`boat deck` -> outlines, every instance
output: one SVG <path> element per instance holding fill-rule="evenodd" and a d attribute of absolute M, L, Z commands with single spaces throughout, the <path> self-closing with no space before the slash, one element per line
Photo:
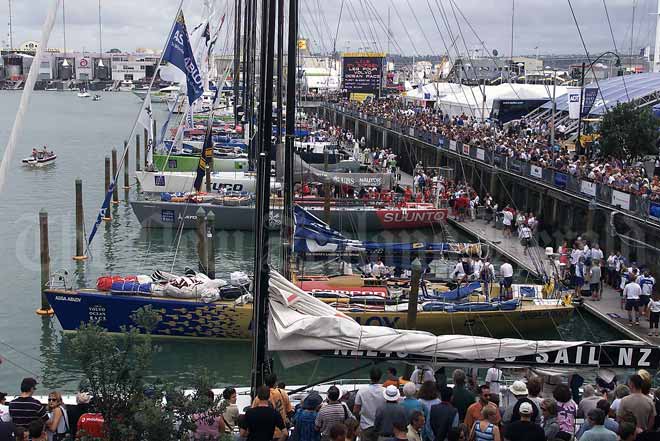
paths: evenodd
<path fill-rule="evenodd" d="M 660 338 L 647 336 L 648 328 L 648 321 L 643 317 L 639 326 L 629 327 L 627 319 L 627 312 L 621 308 L 620 295 L 616 290 L 604 284 L 602 295 L 602 301 L 585 300 L 582 307 L 601 320 L 625 334 L 630 338 L 643 341 L 650 344 L 660 345 Z M 483 220 L 459 222 L 449 218 L 448 222 L 470 235 L 475 236 L 514 263 L 535 275 L 539 275 L 528 257 L 524 254 L 524 250 L 517 236 L 505 237 L 502 230 L 494 228 L 492 223 L 488 224 Z M 552 274 L 552 266 L 548 260 L 544 258 L 543 263 L 548 274 Z M 545 252 L 542 248 L 538 247 L 541 252 Z"/>

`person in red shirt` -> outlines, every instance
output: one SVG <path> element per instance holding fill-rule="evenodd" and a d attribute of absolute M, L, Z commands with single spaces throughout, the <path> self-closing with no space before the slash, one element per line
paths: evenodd
<path fill-rule="evenodd" d="M 404 191 L 404 202 L 409 202 L 412 198 L 412 191 L 410 187 L 408 186 L 407 186 Z"/>
<path fill-rule="evenodd" d="M 81 415 L 77 425 L 77 438 L 84 436 L 96 439 L 105 439 L 104 422 L 104 418 L 102 414 L 98 413 L 86 413 Z"/>

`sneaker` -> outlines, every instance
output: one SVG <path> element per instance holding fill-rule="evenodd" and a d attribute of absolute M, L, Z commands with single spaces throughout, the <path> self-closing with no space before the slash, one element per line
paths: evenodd
<path fill-rule="evenodd" d="M 639 324 L 639 321 L 636 321 L 635 324 L 637 326 L 639 326 L 640 322 Z"/>
<path fill-rule="evenodd" d="M 633 326 L 633 322 L 629 322 L 628 324 L 631 328 Z"/>
<path fill-rule="evenodd" d="M 650 332 L 646 335 L 651 336 L 653 336 L 653 334 L 654 333 Z"/>

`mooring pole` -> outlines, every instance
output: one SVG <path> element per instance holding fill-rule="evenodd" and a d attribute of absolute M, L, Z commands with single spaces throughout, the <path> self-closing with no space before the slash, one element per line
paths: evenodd
<path fill-rule="evenodd" d="M 50 261 L 49 248 L 48 225 L 48 214 L 45 209 L 41 209 L 39 213 L 40 246 L 40 260 L 41 282 L 40 286 L 41 302 L 41 307 L 35 312 L 39 315 L 53 315 L 53 310 L 51 309 L 45 294 L 45 290 L 48 288 L 50 279 Z"/>
<path fill-rule="evenodd" d="M 111 179 L 110 175 L 111 171 L 111 162 L 110 157 L 106 156 L 105 159 L 105 190 L 104 194 L 105 194 L 109 191 Z M 105 217 L 102 219 L 105 221 L 111 221 L 111 216 L 109 208 L 108 210 L 105 210 Z"/>
<path fill-rule="evenodd" d="M 80 178 L 76 178 L 75 183 L 75 211 L 76 233 L 76 248 L 74 260 L 83 260 L 87 259 L 84 248 L 84 217 L 83 206 L 82 185 L 82 181 Z"/>
<path fill-rule="evenodd" d="M 215 216 L 214 211 L 210 209 L 206 217 L 207 229 L 206 239 L 207 245 L 207 276 L 212 279 L 215 279 L 215 259 L 214 236 L 214 228 Z"/>
<path fill-rule="evenodd" d="M 408 300 L 408 306 L 406 322 L 406 329 L 415 330 L 416 326 L 418 303 L 418 296 L 422 270 L 422 266 L 419 258 L 416 257 L 411 263 L 411 281 L 410 292 Z M 413 371 L 413 365 L 407 365 L 406 372 L 404 378 L 409 379 Z"/>
<path fill-rule="evenodd" d="M 126 199 L 128 199 L 128 190 L 130 189 L 129 180 L 129 157 L 127 148 L 128 144 L 128 140 L 125 140 L 124 143 L 125 155 L 126 155 L 124 159 L 125 160 L 124 165 L 124 190 L 126 190 Z"/>
<path fill-rule="evenodd" d="M 205 210 L 200 206 L 196 213 L 197 231 L 197 237 L 198 241 L 197 246 L 198 251 L 199 267 L 199 271 L 207 275 L 208 267 L 208 253 L 206 247 L 207 226 L 206 225 L 206 215 Z"/>
<path fill-rule="evenodd" d="M 331 198 L 331 184 L 327 181 L 323 183 L 324 199 L 324 213 L 325 221 L 328 225 L 330 224 Z M 329 153 L 327 148 L 324 148 L 324 170 L 327 174 L 328 171 Z"/>
<path fill-rule="evenodd" d="M 114 180 L 117 176 L 117 151 L 114 147 L 111 154 L 112 160 L 112 177 Z M 112 202 L 115 206 L 119 203 L 118 194 L 117 183 L 115 180 L 115 184 L 113 189 Z"/>
<path fill-rule="evenodd" d="M 136 133 L 135 138 L 136 159 L 136 171 L 140 171 L 141 169 L 140 147 L 140 135 Z"/>

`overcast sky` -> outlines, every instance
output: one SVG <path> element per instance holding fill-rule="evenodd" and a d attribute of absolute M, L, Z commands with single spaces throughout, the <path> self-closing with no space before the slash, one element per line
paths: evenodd
<path fill-rule="evenodd" d="M 385 50 L 387 46 L 386 30 L 389 10 L 392 36 L 391 52 L 403 52 L 410 55 L 447 53 L 440 34 L 447 45 L 451 45 L 444 16 L 448 21 L 460 52 L 482 48 L 481 42 L 490 51 L 497 49 L 500 54 L 508 55 L 510 51 L 512 0 L 345 0 L 336 46 L 338 51 L 357 50 L 362 47 Z M 179 0 L 102 0 L 103 50 L 114 48 L 131 51 L 139 47 L 161 49 Z M 541 54 L 584 54 L 567 0 L 515 0 L 514 54 L 535 54 L 537 46 Z M 653 44 L 656 17 L 650 13 L 656 8 L 657 0 L 606 0 L 619 52 L 630 53 L 632 27 L 632 50 L 637 53 L 640 48 Z M 301 35 L 310 39 L 313 50 L 332 49 L 342 0 L 300 0 Z M 99 50 L 97 0 L 65 0 L 67 48 L 71 50 Z M 589 51 L 594 54 L 614 48 L 606 18 L 603 0 L 571 0 Z M 29 39 L 38 40 L 46 11 L 53 0 L 12 0 L 14 45 Z M 8 39 L 8 0 L 0 0 L 0 44 L 6 47 Z M 186 17 L 190 27 L 198 23 L 202 0 L 185 0 Z M 63 47 L 63 31 L 61 12 L 48 47 Z M 219 9 L 224 9 L 228 0 L 215 0 Z M 451 48 L 451 54 L 456 55 L 456 48 Z M 635 19 L 633 27 L 633 8 Z"/>

